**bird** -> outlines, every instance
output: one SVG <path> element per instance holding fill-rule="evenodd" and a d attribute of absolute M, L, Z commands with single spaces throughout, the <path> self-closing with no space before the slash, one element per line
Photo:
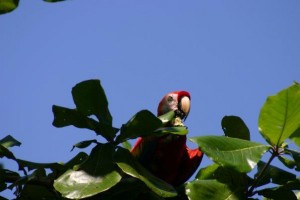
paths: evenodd
<path fill-rule="evenodd" d="M 178 135 L 169 133 L 169 134 L 155 136 L 154 135 L 138 138 L 135 144 L 131 150 L 131 153 L 141 164 L 145 168 L 157 177 L 174 186 L 180 186 L 188 180 L 198 168 L 203 158 L 203 153 L 198 148 L 194 149 L 189 148 L 186 143 L 187 139 L 186 135 Z M 190 111 L 191 99 L 189 92 L 185 91 L 175 91 L 167 94 L 160 100 L 157 110 L 157 115 L 158 117 L 171 111 L 175 111 L 175 118 L 165 125 L 165 126 L 169 127 L 184 126 L 183 122 L 185 121 Z"/>

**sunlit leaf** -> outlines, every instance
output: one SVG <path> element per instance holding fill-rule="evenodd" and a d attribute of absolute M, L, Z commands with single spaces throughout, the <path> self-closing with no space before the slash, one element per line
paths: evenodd
<path fill-rule="evenodd" d="M 295 84 L 273 96 L 268 97 L 260 112 L 259 119 L 259 130 L 262 135 L 267 141 L 269 144 L 281 146 L 281 144 L 295 132 L 300 126 L 300 85 L 296 83 Z"/>
<path fill-rule="evenodd" d="M 210 165 L 204 168 L 201 168 L 198 172 L 195 178 L 200 180 L 215 179 L 216 179 L 214 175 L 216 171 L 219 167 L 219 165 L 217 164 L 214 164 Z"/>
<path fill-rule="evenodd" d="M 72 170 L 67 171 L 57 179 L 55 181 L 54 185 L 55 189 L 61 193 L 63 197 L 74 199 L 86 198 L 107 190 L 117 184 L 121 179 L 120 174 L 115 170 L 115 166 L 113 160 L 114 146 L 110 144 L 99 144 L 94 147 L 89 157 L 80 167 L 78 171 Z"/>
<path fill-rule="evenodd" d="M 134 139 L 138 137 L 142 137 L 147 136 L 153 134 L 155 130 L 161 127 L 162 127 L 162 122 L 154 115 L 149 111 L 147 110 L 144 110 L 140 111 L 131 118 L 126 124 L 122 125 L 121 129 L 120 134 L 117 138 L 117 142 L 121 143 L 122 142 L 128 139 Z"/>
<path fill-rule="evenodd" d="M 128 141 L 124 141 L 123 143 L 122 141 L 122 146 L 126 149 L 131 150 L 132 146 L 131 145 Z"/>
<path fill-rule="evenodd" d="M 264 172 L 263 179 L 267 179 L 265 181 L 266 183 L 271 182 L 277 184 L 285 184 L 289 181 L 296 180 L 296 175 L 279 168 L 274 166 L 270 165 L 265 173 Z M 266 164 L 265 162 L 259 161 L 257 167 L 258 167 L 258 171 L 256 175 L 254 176 L 258 176 L 258 174 L 260 174 Z M 267 180 L 269 181 L 266 181 Z"/>
<path fill-rule="evenodd" d="M 221 183 L 216 180 L 194 180 L 196 181 L 189 182 L 187 183 L 186 188 L 186 193 L 189 198 L 189 200 L 209 199 L 224 200 L 235 200 L 246 199 L 244 193 L 244 188 L 240 187 L 231 188 L 231 187 L 226 184 Z"/>
<path fill-rule="evenodd" d="M 233 168 L 237 171 L 242 172 L 250 172 L 254 168 L 261 157 L 270 147 L 259 143 L 247 141 L 245 140 L 234 138 L 222 136 L 203 136 L 201 137 L 196 137 L 189 139 L 193 142 L 197 143 L 200 149 L 210 158 L 216 163 L 221 166 Z"/>
<path fill-rule="evenodd" d="M 158 117 L 162 122 L 164 125 L 171 121 L 175 118 L 175 112 L 174 111 L 170 111 L 170 112 L 165 113 L 167 114 L 161 115 Z"/>
<path fill-rule="evenodd" d="M 238 138 L 246 140 L 250 140 L 250 133 L 248 128 L 244 122 L 240 117 L 236 116 L 227 116 L 223 117 L 221 124 L 222 126 L 222 128 L 225 134 L 225 136 L 231 137 Z"/>
<path fill-rule="evenodd" d="M 22 144 L 10 135 L 9 135 L 0 140 L 0 143 L 2 146 L 7 148 L 15 146 L 19 146 Z"/>
<path fill-rule="evenodd" d="M 147 170 L 131 155 L 129 151 L 123 148 L 118 148 L 116 152 L 115 160 L 116 160 L 117 165 L 121 168 L 123 172 L 138 179 L 142 181 L 155 193 L 160 196 L 165 197 L 172 197 L 177 195 L 177 193 L 175 189 L 170 185 L 162 180 L 158 178 L 153 175 Z"/>
<path fill-rule="evenodd" d="M 2 14 L 10 12 L 17 8 L 19 3 L 19 0 L 1 0 L 0 3 L 0 14 Z"/>

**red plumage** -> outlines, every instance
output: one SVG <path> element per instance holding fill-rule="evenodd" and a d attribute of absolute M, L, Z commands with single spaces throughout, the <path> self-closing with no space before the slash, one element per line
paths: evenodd
<path fill-rule="evenodd" d="M 189 179 L 198 167 L 204 154 L 198 149 L 189 149 L 186 144 L 187 137 L 182 135 L 167 134 L 162 136 L 151 136 L 143 138 L 139 138 L 130 152 L 139 160 L 141 164 L 156 176 L 175 186 L 179 186 Z M 181 119 L 185 119 L 189 112 L 190 104 L 189 106 L 190 94 L 185 91 L 179 91 L 170 93 L 164 96 L 160 102 L 158 108 L 158 116 L 166 113 L 172 110 L 178 113 Z M 166 126 L 171 126 L 175 124 L 169 124 Z M 187 104 L 189 105 L 182 105 Z"/>

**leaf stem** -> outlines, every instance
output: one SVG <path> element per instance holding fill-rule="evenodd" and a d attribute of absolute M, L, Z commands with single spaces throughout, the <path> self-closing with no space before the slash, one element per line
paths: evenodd
<path fill-rule="evenodd" d="M 270 164 L 273 160 L 276 157 L 280 155 L 278 146 L 276 146 L 272 148 L 272 152 L 271 156 L 268 161 L 264 166 L 260 173 L 258 175 L 255 179 L 247 193 L 247 196 L 251 197 L 252 196 L 256 193 L 254 192 L 253 192 L 257 185 L 261 180 L 263 177 L 263 175 L 270 165 Z"/>

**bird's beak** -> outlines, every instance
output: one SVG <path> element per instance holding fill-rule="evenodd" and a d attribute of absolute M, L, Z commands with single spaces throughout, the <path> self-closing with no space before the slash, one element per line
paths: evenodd
<path fill-rule="evenodd" d="M 190 111 L 190 104 L 191 106 L 190 101 L 190 99 L 186 96 L 184 96 L 181 100 L 180 105 L 180 109 L 185 115 L 184 119 L 187 117 Z"/>

